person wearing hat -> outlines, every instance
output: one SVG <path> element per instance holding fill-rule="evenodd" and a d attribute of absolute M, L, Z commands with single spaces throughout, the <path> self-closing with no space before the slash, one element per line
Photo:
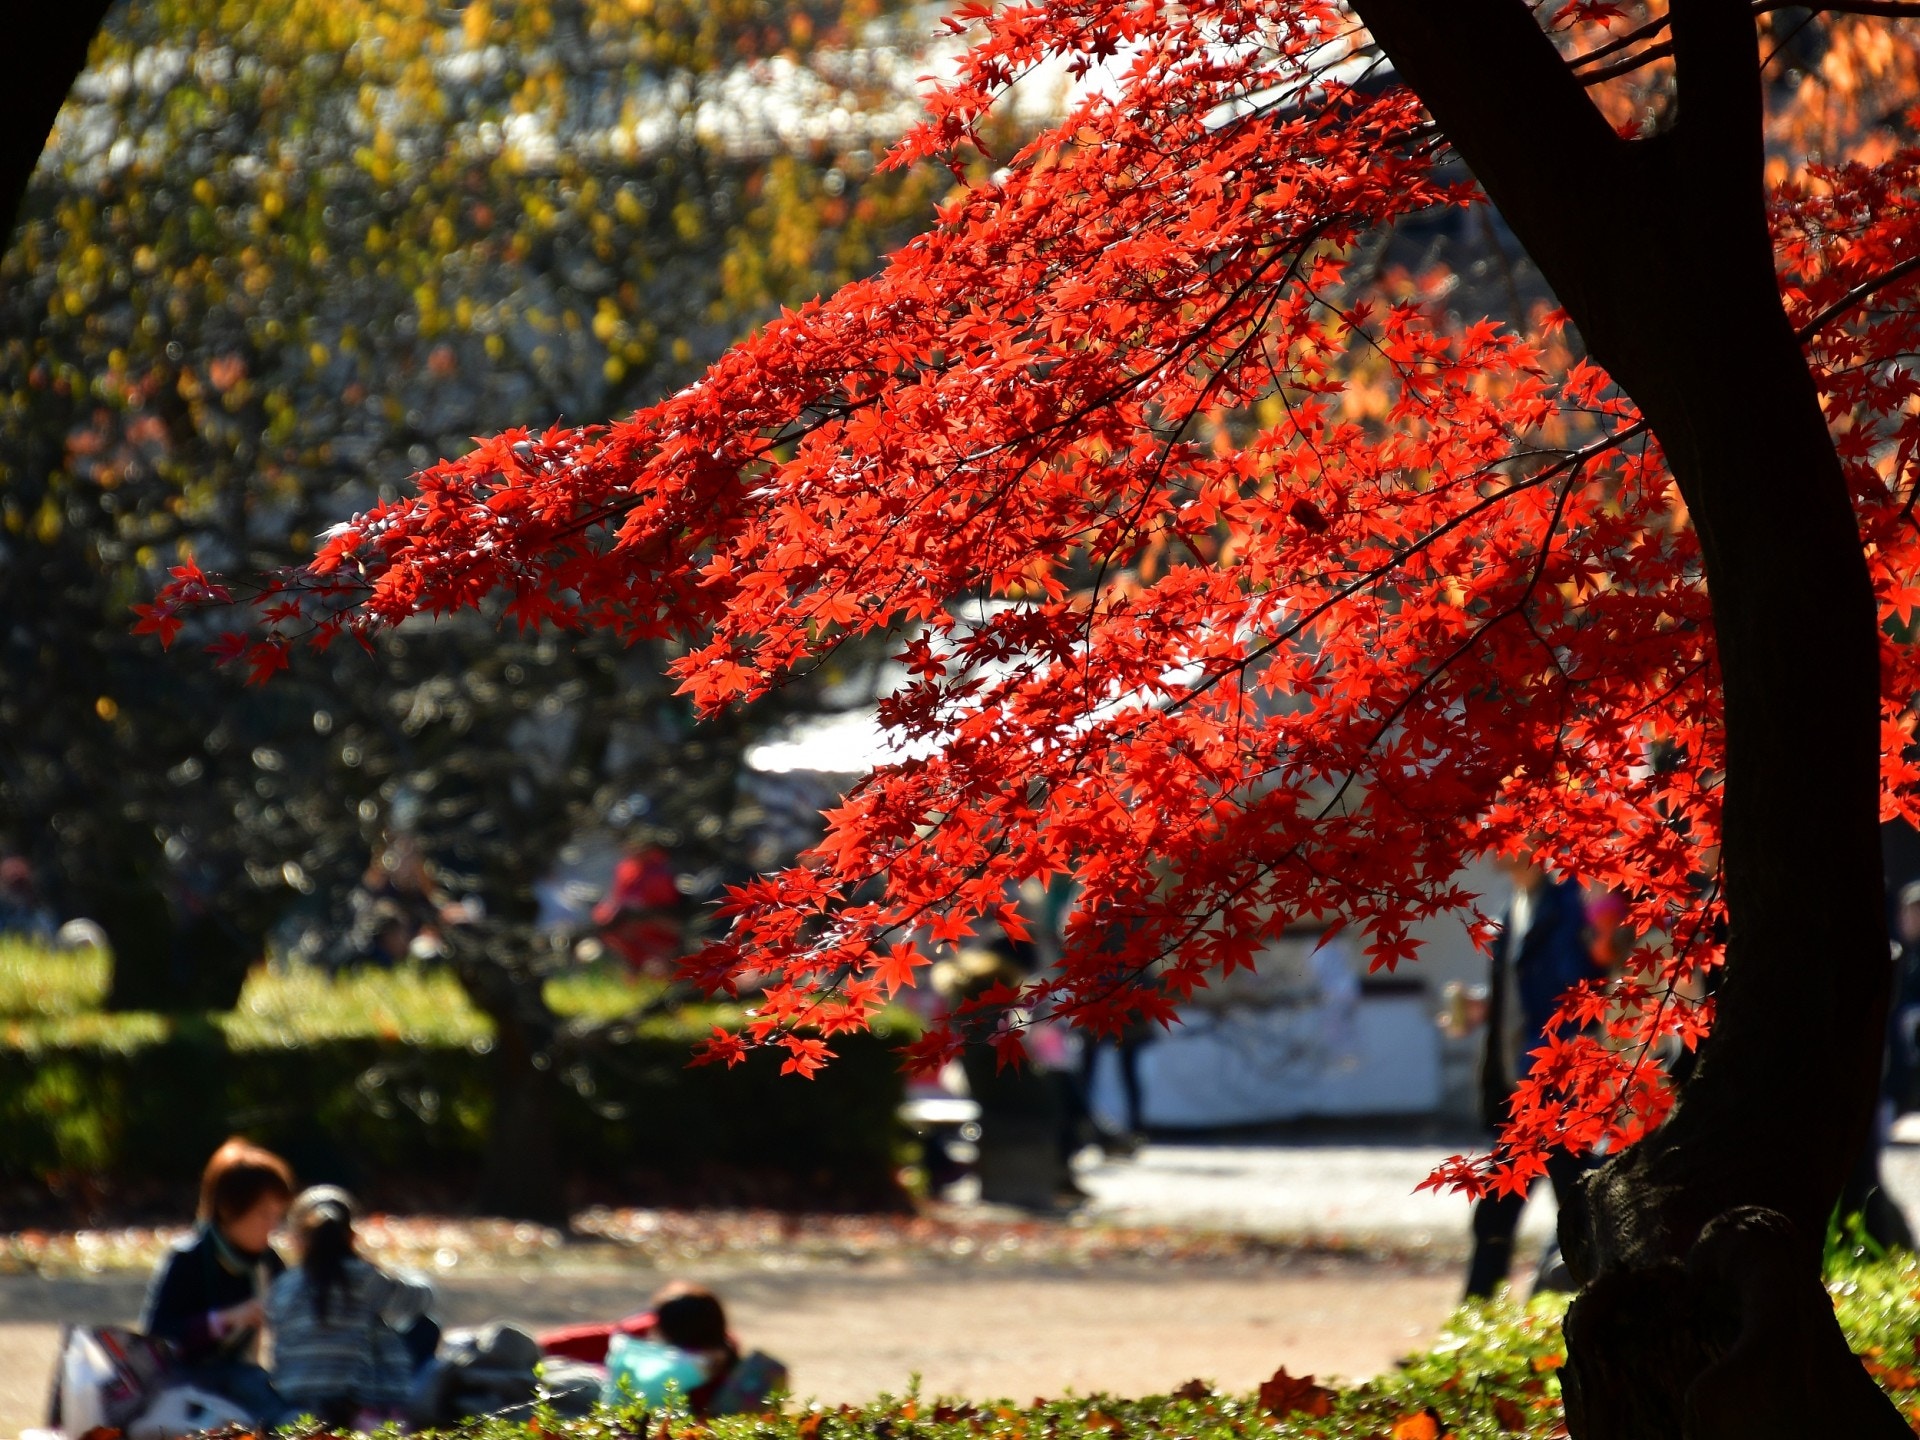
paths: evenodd
<path fill-rule="evenodd" d="M 294 1412 L 310 1414 L 327 1423 L 368 1429 L 399 1414 L 411 1384 L 416 1361 L 399 1329 L 421 1320 L 432 1293 L 424 1283 L 388 1275 L 357 1255 L 353 1224 L 356 1208 L 351 1196 L 337 1186 L 307 1188 L 295 1199 L 288 1217 L 299 1262 L 274 1283 L 267 1297 L 266 1316 L 273 1339 L 273 1385 Z"/>

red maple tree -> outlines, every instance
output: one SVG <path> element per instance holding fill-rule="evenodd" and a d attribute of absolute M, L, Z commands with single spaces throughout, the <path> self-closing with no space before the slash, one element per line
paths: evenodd
<path fill-rule="evenodd" d="M 945 943 L 987 920 L 1019 934 L 1010 888 L 1069 874 L 1085 889 L 1058 966 L 1020 991 L 998 987 L 958 1017 L 1018 1051 L 1014 1013 L 1040 1003 L 1097 1031 L 1157 1018 L 1302 919 L 1352 924 L 1378 966 L 1411 958 L 1415 923 L 1472 905 L 1455 878 L 1468 857 L 1526 849 L 1625 896 L 1640 944 L 1625 982 L 1570 995 L 1495 1157 L 1443 1177 L 1467 1186 L 1524 1184 L 1552 1143 L 1620 1150 L 1562 1224 L 1569 1260 L 1588 1287 L 1570 1317 L 1569 1423 L 1586 1436 L 1769 1433 L 1814 1395 L 1849 1434 L 1906 1429 L 1848 1360 L 1817 1288 L 1819 1239 L 1874 1102 L 1887 988 L 1877 821 L 1916 812 L 1912 745 L 1920 478 L 1920 160 L 1900 85 L 1920 44 L 1897 0 L 1822 6 L 1821 41 L 1874 73 L 1815 120 L 1780 55 L 1810 19 L 1763 0 L 1674 0 L 1665 8 L 1592 0 L 1040 0 L 959 11 L 972 48 L 889 163 L 944 160 L 967 182 L 880 275 L 777 319 L 686 390 L 618 424 L 502 434 L 418 476 L 418 493 L 341 526 L 303 573 L 269 583 L 263 625 L 230 648 L 264 676 L 300 641 L 504 599 L 512 621 L 684 638 L 678 676 L 705 710 L 750 700 L 858 633 L 899 631 L 910 682 L 881 706 L 896 754 L 848 795 L 806 863 L 737 890 L 730 938 L 692 963 L 710 988 L 771 976 L 743 1034 L 715 1036 L 710 1059 L 775 1044 L 806 1074 Z M 1449 312 L 1446 285 L 1369 265 L 1367 241 L 1419 216 L 1490 200 L 1564 308 L 1472 322 Z M 1014 80 L 1060 62 L 1089 80 L 1071 114 L 1013 155 L 987 158 L 981 127 Z M 1645 1052 L 1666 1033 L 1704 1050 L 1678 1105 Z M 142 621 L 159 630 L 218 592 L 187 566 Z M 914 1047 L 915 1064 L 940 1064 L 963 1038 L 945 1025 Z M 1688 987 L 1725 963 L 1713 1002 Z M 1768 1336 L 1811 1360 L 1767 1362 Z"/>

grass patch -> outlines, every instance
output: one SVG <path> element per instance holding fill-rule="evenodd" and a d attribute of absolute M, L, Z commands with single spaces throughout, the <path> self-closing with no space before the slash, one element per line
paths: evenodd
<path fill-rule="evenodd" d="M 68 951 L 55 950 L 16 936 L 0 936 L 0 1020 L 59 1017 L 98 1011 L 105 1002 L 111 973 L 110 960 L 104 952 L 90 948 Z"/>
<path fill-rule="evenodd" d="M 571 1018 L 598 1020 L 616 1019 L 657 998 L 665 988 L 665 982 L 649 976 L 635 976 L 621 964 L 602 962 L 558 974 L 547 980 L 543 992 L 546 1003 L 558 1014 Z"/>
<path fill-rule="evenodd" d="M 490 1021 L 473 1006 L 453 973 L 442 969 L 359 970 L 333 975 L 315 967 L 293 966 L 278 969 L 260 968 L 249 976 L 234 1011 L 217 1019 L 234 1045 L 303 1044 L 344 1037 L 372 1036 L 415 1044 L 468 1045 L 491 1038 Z"/>

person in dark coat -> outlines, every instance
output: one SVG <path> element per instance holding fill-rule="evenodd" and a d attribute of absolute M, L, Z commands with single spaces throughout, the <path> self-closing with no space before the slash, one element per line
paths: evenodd
<path fill-rule="evenodd" d="M 1915 1236 L 1904 1211 L 1888 1192 L 1881 1171 L 1881 1156 L 1891 1125 L 1910 1106 L 1916 1071 L 1916 1026 L 1920 1024 L 1920 881 L 1901 885 L 1895 897 L 1893 935 L 1890 950 L 1893 978 L 1883 1058 L 1881 1092 L 1874 1119 L 1839 1198 L 1836 1217 L 1844 1232 L 1857 1226 L 1861 1237 L 1883 1251 L 1915 1249 Z"/>
<path fill-rule="evenodd" d="M 1582 889 L 1576 880 L 1556 881 L 1529 855 L 1501 860 L 1500 867 L 1513 883 L 1513 894 L 1493 950 L 1481 1075 L 1482 1120 L 1496 1133 L 1506 1123 L 1512 1093 L 1531 1065 L 1530 1053 L 1545 1043 L 1545 1032 L 1561 996 L 1576 983 L 1602 974 L 1593 959 Z M 1514 1237 L 1527 1197 L 1522 1194 L 1485 1195 L 1476 1203 L 1472 1225 L 1474 1242 L 1465 1291 L 1468 1298 L 1488 1297 L 1506 1279 L 1511 1266 Z M 1548 1156 L 1547 1173 L 1557 1199 L 1565 1206 L 1575 1182 L 1591 1162 L 1558 1149 Z M 1546 1274 L 1553 1258 L 1551 1252 L 1541 1271 Z"/>
<path fill-rule="evenodd" d="M 1920 881 L 1911 881 L 1897 888 L 1894 909 L 1892 959 L 1894 968 L 1893 991 L 1889 1016 L 1889 1051 L 1884 1093 L 1892 1102 L 1893 1119 L 1920 1106 Z"/>
<path fill-rule="evenodd" d="M 285 1216 L 294 1194 L 291 1170 L 283 1159 L 241 1139 L 230 1139 L 215 1152 L 202 1175 L 197 1229 L 162 1258 L 151 1281 L 142 1312 L 141 1330 L 173 1347 L 182 1381 L 235 1402 L 261 1426 L 268 1427 L 292 1417 L 258 1360 L 266 1292 L 285 1267 L 269 1240 Z"/>

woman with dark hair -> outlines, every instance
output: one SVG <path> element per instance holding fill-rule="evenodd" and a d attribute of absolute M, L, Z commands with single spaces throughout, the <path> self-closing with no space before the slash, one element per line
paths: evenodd
<path fill-rule="evenodd" d="M 142 1331 L 173 1346 L 182 1381 L 234 1401 L 260 1425 L 269 1426 L 284 1418 L 286 1408 L 257 1359 L 267 1289 L 285 1268 L 269 1244 L 294 1195 L 292 1171 L 279 1156 L 235 1137 L 221 1146 L 209 1160 L 201 1179 L 197 1230 L 163 1257 L 150 1283 L 141 1320 Z"/>
<path fill-rule="evenodd" d="M 397 1416 L 413 1377 L 414 1359 L 396 1326 L 420 1317 L 430 1293 L 425 1286 L 389 1275 L 357 1256 L 353 1229 L 354 1207 L 351 1197 L 338 1187 L 322 1186 L 304 1191 L 295 1201 L 290 1216 L 300 1263 L 274 1283 L 265 1307 L 274 1342 L 273 1384 L 294 1412 L 313 1415 L 327 1423 L 368 1429 Z"/>

